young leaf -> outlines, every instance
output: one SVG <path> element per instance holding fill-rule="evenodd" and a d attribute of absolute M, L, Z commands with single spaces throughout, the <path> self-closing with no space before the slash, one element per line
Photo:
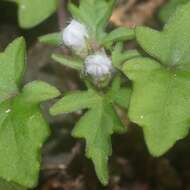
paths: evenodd
<path fill-rule="evenodd" d="M 50 110 L 51 114 L 54 115 L 61 113 L 68 113 L 76 111 L 83 109 L 94 107 L 96 104 L 102 98 L 92 90 L 87 90 L 89 91 L 80 91 L 71 93 L 65 96 L 55 104 L 54 105 Z"/>
<path fill-rule="evenodd" d="M 91 89 L 87 91 L 83 92 L 76 92 L 72 94 L 67 95 L 55 104 L 50 110 L 53 115 L 63 113 L 67 113 L 83 109 L 89 109 L 82 118 L 81 118 L 72 132 L 73 136 L 86 139 L 86 154 L 88 158 L 92 159 L 94 164 L 97 175 L 100 180 L 104 185 L 108 183 L 108 168 L 107 164 L 109 156 L 110 156 L 112 151 L 111 144 L 111 135 L 115 132 L 120 133 L 126 131 L 121 122 L 115 110 L 114 110 L 112 97 L 109 93 L 103 96 L 101 96 Z"/>
<path fill-rule="evenodd" d="M 190 48 L 190 2 L 180 8 L 165 27 L 162 32 L 153 31 L 147 28 L 141 27 L 136 30 L 137 39 L 142 48 L 155 58 L 160 61 L 160 63 L 152 59 L 144 58 L 138 58 L 128 61 L 123 68 L 124 73 L 133 81 L 133 91 L 129 111 L 129 116 L 131 120 L 143 127 L 146 142 L 150 151 L 153 155 L 158 156 L 166 152 L 169 148 L 173 146 L 176 141 L 185 137 L 188 132 L 190 124 L 189 122 L 190 118 L 190 101 L 189 97 L 190 91 L 190 66 L 189 68 L 190 58 L 189 54 Z"/>
<path fill-rule="evenodd" d="M 36 184 L 38 179 L 40 164 L 40 159 L 39 151 L 42 145 L 49 133 L 48 126 L 41 113 L 39 104 L 43 101 L 53 98 L 59 95 L 59 91 L 55 88 L 43 82 L 37 81 L 32 82 L 25 86 L 21 92 L 19 88 L 21 82 L 21 78 L 23 74 L 25 55 L 25 43 L 23 38 L 19 38 L 14 41 L 6 48 L 5 52 L 0 54 L 0 72 L 2 73 L 0 79 L 1 98 L 0 105 L 0 179 L 0 187 L 7 189 L 22 189 L 34 187 Z M 7 185 L 6 181 L 12 183 Z"/>
<path fill-rule="evenodd" d="M 40 37 L 39 38 L 39 42 L 46 44 L 59 46 L 59 45 L 63 44 L 63 41 L 61 32 L 56 32 L 58 33 L 55 33 L 44 35 Z"/>
<path fill-rule="evenodd" d="M 18 18 L 20 26 L 24 28 L 30 28 L 35 26 L 39 24 L 51 15 L 56 10 L 58 1 L 56 0 L 11 0 L 18 4 Z"/>
<path fill-rule="evenodd" d="M 95 37 L 98 35 L 97 32 L 102 32 L 104 28 L 107 23 L 107 21 L 111 15 L 112 9 L 115 2 L 115 0 L 81 0 L 80 3 L 79 7 L 70 2 L 69 5 L 69 9 L 73 17 L 78 20 L 82 23 L 86 24 L 91 34 Z M 97 15 L 98 12 L 98 17 Z"/>
<path fill-rule="evenodd" d="M 53 54 L 52 57 L 52 59 L 58 62 L 63 65 L 64 65 L 73 69 L 80 70 L 82 70 L 84 62 L 83 64 L 82 60 L 78 59 L 73 59 L 64 57 L 62 54 Z"/>
<path fill-rule="evenodd" d="M 111 139 L 111 135 L 115 132 L 120 132 L 124 129 L 120 121 L 113 108 L 110 104 L 105 104 L 104 101 L 103 102 L 99 103 L 93 108 L 86 113 L 85 114 L 79 121 L 76 125 L 72 133 L 75 137 L 81 138 L 85 138 L 86 140 L 86 154 L 88 158 L 92 159 L 92 160 L 94 164 L 97 175 L 102 184 L 106 185 L 108 182 L 108 159 L 111 154 L 112 154 Z M 116 121 L 115 123 L 115 119 L 116 117 Z M 112 114 L 109 113 L 111 112 Z"/>
<path fill-rule="evenodd" d="M 129 50 L 125 52 L 123 52 L 123 44 L 121 43 L 117 43 L 112 52 L 112 63 L 114 66 L 115 67 L 120 70 L 121 68 L 122 70 L 122 64 L 126 61 L 133 58 L 141 56 L 141 54 L 136 50 Z"/>
<path fill-rule="evenodd" d="M 107 95 L 112 102 L 118 105 L 123 108 L 128 109 L 129 104 L 130 100 L 131 92 L 131 88 L 121 87 L 121 75 L 120 77 L 119 75 L 115 77 L 112 83 L 112 84 L 111 88 L 107 94 Z"/>
<path fill-rule="evenodd" d="M 127 109 L 128 109 L 130 100 L 131 92 L 132 90 L 130 88 L 126 88 L 124 87 L 120 89 L 119 89 L 117 93 L 115 94 L 114 99 L 115 103 L 119 105 L 119 106 L 124 108 Z"/>
<path fill-rule="evenodd" d="M 109 44 L 114 42 L 123 41 L 130 40 L 135 38 L 135 33 L 133 29 L 130 29 L 125 27 L 121 27 L 119 28 L 118 28 L 109 33 L 103 41 L 103 43 L 104 45 Z"/>

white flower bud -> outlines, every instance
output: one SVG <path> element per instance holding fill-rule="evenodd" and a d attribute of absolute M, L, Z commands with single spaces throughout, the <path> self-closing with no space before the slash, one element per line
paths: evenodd
<path fill-rule="evenodd" d="M 85 25 L 84 25 L 79 22 L 75 20 L 72 20 L 70 24 L 63 30 L 63 41 L 65 45 L 75 50 L 79 51 L 85 48 L 86 46 L 86 38 L 88 38 L 88 33 L 86 28 Z"/>
<path fill-rule="evenodd" d="M 86 73 L 90 75 L 94 78 L 96 79 L 100 79 L 105 76 L 111 74 L 113 70 L 111 59 L 103 52 L 97 52 L 96 54 L 90 55 L 86 58 L 85 63 Z"/>

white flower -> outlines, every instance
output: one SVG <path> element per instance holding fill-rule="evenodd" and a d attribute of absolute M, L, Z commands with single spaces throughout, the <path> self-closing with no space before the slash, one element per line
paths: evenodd
<path fill-rule="evenodd" d="M 85 25 L 84 25 L 79 22 L 75 20 L 72 20 L 68 26 L 63 30 L 63 41 L 65 45 L 69 47 L 79 51 L 85 48 L 86 46 L 86 40 L 88 37 L 88 33 L 86 28 Z"/>
<path fill-rule="evenodd" d="M 92 76 L 93 78 L 98 79 L 99 79 L 107 75 L 110 75 L 112 73 L 113 69 L 111 59 L 103 52 L 97 52 L 96 54 L 90 55 L 85 59 L 85 63 L 86 73 Z"/>

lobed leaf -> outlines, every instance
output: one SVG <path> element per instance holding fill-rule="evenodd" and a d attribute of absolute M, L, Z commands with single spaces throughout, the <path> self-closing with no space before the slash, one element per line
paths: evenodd
<path fill-rule="evenodd" d="M 19 189 L 32 188 L 37 184 L 40 167 L 40 149 L 47 137 L 49 133 L 48 125 L 42 115 L 40 108 L 41 101 L 44 101 L 59 95 L 59 91 L 55 88 L 43 82 L 37 81 L 32 82 L 24 86 L 22 90 L 19 88 L 23 74 L 25 59 L 25 43 L 23 38 L 19 38 L 14 41 L 6 48 L 5 52 L 0 54 L 0 72 L 2 73 L 0 79 L 0 91 L 1 95 L 0 108 L 0 178 L 0 188 L 9 189 Z"/>
<path fill-rule="evenodd" d="M 146 142 L 150 151 L 153 155 L 158 156 L 164 153 L 173 146 L 176 141 L 183 138 L 187 135 L 189 129 L 190 123 L 189 124 L 190 116 L 190 101 L 189 97 L 190 89 L 190 76 L 189 71 L 183 72 L 176 70 L 169 70 L 162 66 L 157 62 L 153 60 L 146 58 L 138 58 L 129 61 L 124 67 L 124 71 L 127 76 L 133 81 L 133 91 L 130 104 L 129 111 L 129 118 L 134 122 L 138 124 L 142 127 L 144 132 Z"/>
<path fill-rule="evenodd" d="M 74 137 L 83 138 L 85 138 L 86 142 L 86 154 L 88 158 L 92 159 L 92 160 L 94 164 L 97 175 L 102 184 L 106 185 L 108 182 L 108 159 L 111 154 L 112 154 L 111 139 L 111 135 L 115 132 L 123 132 L 124 130 L 123 126 L 114 109 L 110 104 L 106 104 L 104 101 L 101 103 L 97 103 L 97 106 L 88 111 L 79 121 L 76 125 L 72 133 Z"/>
<path fill-rule="evenodd" d="M 115 99 L 119 99 L 116 95 L 116 91 L 120 89 L 120 83 L 118 79 L 115 81 L 113 86 L 108 93 L 104 95 L 100 95 L 92 89 L 82 92 L 76 92 L 67 95 L 57 102 L 50 110 L 52 115 L 63 113 L 67 113 L 83 109 L 88 109 L 86 113 L 80 119 L 73 130 L 72 134 L 76 137 L 81 138 L 85 138 L 86 142 L 86 154 L 88 158 L 92 159 L 94 164 L 97 175 L 100 180 L 104 185 L 108 183 L 108 159 L 112 152 L 111 141 L 111 135 L 114 133 L 122 133 L 126 131 L 123 125 L 114 108 L 114 103 Z"/>
<path fill-rule="evenodd" d="M 137 41 L 145 51 L 158 60 L 164 65 L 173 67 L 178 66 L 180 67 L 189 63 L 189 59 L 190 43 L 190 27 L 189 23 L 190 17 L 189 13 L 190 7 L 190 3 L 187 3 L 187 4 L 183 6 L 179 9 L 177 11 L 174 15 L 165 26 L 162 32 L 160 32 L 150 29 L 146 27 L 137 27 L 136 32 Z"/>
<path fill-rule="evenodd" d="M 130 119 L 142 127 L 144 132 L 146 142 L 151 153 L 156 156 L 160 156 L 175 144 L 177 140 L 184 138 L 188 133 L 190 125 L 190 100 L 189 96 L 190 92 L 190 58 L 189 54 L 190 48 L 190 2 L 178 9 L 178 10 L 165 26 L 162 32 L 155 31 L 144 27 L 137 28 L 136 30 L 137 40 L 144 50 L 157 60 L 146 58 L 137 58 L 127 61 L 123 68 L 124 73 L 126 74 L 133 83 L 133 90 L 130 103 L 129 114 Z"/>
<path fill-rule="evenodd" d="M 40 166 L 39 153 L 41 147 L 44 142 L 49 135 L 49 131 L 48 126 L 41 113 L 39 107 L 39 103 L 27 100 L 27 96 L 24 92 L 12 99 L 4 101 L 1 105 L 0 110 L 0 176 L 4 179 L 10 181 L 15 182 L 25 187 L 33 187 L 37 184 Z M 50 97 L 54 97 L 58 95 L 56 90 L 55 95 Z M 33 91 L 31 88 L 31 94 Z"/>

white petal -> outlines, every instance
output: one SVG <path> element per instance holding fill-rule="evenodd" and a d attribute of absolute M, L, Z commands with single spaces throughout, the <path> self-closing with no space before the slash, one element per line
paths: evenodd
<path fill-rule="evenodd" d="M 85 25 L 84 25 L 79 22 L 75 20 L 72 20 L 70 24 L 63 30 L 63 41 L 65 45 L 74 49 L 76 49 L 76 50 L 85 48 L 86 44 L 86 38 L 88 38 L 88 33 L 86 28 Z"/>
<path fill-rule="evenodd" d="M 99 78 L 103 77 L 103 76 L 111 73 L 113 69 L 111 59 L 103 52 L 98 52 L 96 53 L 88 56 L 85 61 L 86 69 L 86 73 L 93 76 L 94 77 Z"/>

